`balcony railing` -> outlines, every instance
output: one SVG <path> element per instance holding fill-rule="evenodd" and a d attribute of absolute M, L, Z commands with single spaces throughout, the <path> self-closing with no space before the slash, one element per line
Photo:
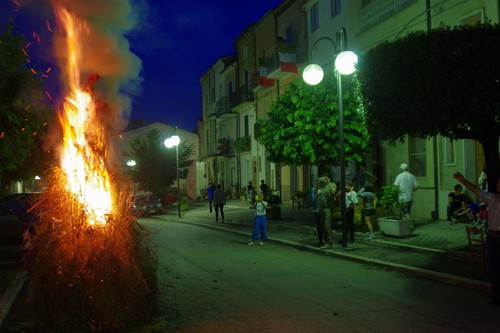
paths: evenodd
<path fill-rule="evenodd" d="M 221 115 L 231 113 L 230 101 L 229 97 L 223 97 L 216 102 L 216 107 L 215 107 L 217 115 Z"/>
<path fill-rule="evenodd" d="M 361 31 L 365 30 L 390 17 L 396 14 L 400 11 L 412 4 L 417 2 L 417 0 L 373 0 L 368 2 L 360 8 L 359 12 L 359 16 L 360 26 Z"/>
<path fill-rule="evenodd" d="M 231 157 L 235 155 L 235 150 L 234 139 L 226 138 L 222 138 L 217 140 L 217 142 L 211 142 L 207 143 L 207 156 L 218 156 Z"/>
<path fill-rule="evenodd" d="M 247 86 L 243 86 L 241 87 L 232 94 L 230 102 L 231 107 L 235 107 L 241 104 L 246 103 L 250 103 L 254 102 L 254 94 L 252 90 L 255 85 L 253 81 L 252 83 Z"/>

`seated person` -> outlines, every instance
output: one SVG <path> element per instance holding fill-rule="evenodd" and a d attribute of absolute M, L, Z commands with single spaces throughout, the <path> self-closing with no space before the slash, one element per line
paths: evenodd
<path fill-rule="evenodd" d="M 450 192 L 448 196 L 448 201 L 449 201 L 447 209 L 447 223 L 450 224 L 452 223 L 452 219 L 453 217 L 457 218 L 457 214 L 461 212 L 460 209 L 462 209 L 466 208 L 465 203 L 465 196 L 462 192 L 462 187 L 460 184 L 456 184 L 458 185 L 455 185 L 455 190 L 454 192 Z"/>
<path fill-rule="evenodd" d="M 480 210 L 479 205 L 474 202 L 470 200 L 466 199 L 466 203 L 465 201 L 466 206 L 456 211 L 456 217 L 457 219 L 461 218 L 467 221 L 472 221 L 474 225 L 475 224 L 476 224 L 479 218 L 479 212 Z"/>
<path fill-rule="evenodd" d="M 477 225 L 487 228 L 488 224 L 488 207 L 486 203 L 482 202 L 479 205 L 479 213 Z"/>

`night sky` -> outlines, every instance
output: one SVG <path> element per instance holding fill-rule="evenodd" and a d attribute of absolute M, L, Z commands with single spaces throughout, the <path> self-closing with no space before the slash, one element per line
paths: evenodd
<path fill-rule="evenodd" d="M 124 34 L 125 39 L 130 44 L 127 51 L 140 59 L 138 77 L 132 79 L 128 77 L 126 93 L 131 99 L 131 107 L 126 113 L 129 119 L 144 119 L 151 122 L 159 121 L 188 130 L 194 130 L 202 111 L 200 78 L 218 58 L 235 52 L 233 44 L 236 37 L 249 25 L 256 22 L 269 10 L 278 6 L 282 0 L 256 0 L 245 2 L 230 0 L 106 0 L 108 5 L 122 9 L 124 3 L 132 3 L 135 22 L 134 28 Z M 0 24 L 13 19 L 18 30 L 24 34 L 30 45 L 27 49 L 32 62 L 41 70 L 51 69 L 49 77 L 45 78 L 47 85 L 47 93 L 56 98 L 60 83 L 58 72 L 53 57 L 53 34 L 50 30 L 56 26 L 49 0 L 0 0 Z M 85 0 L 85 5 L 79 0 L 52 0 L 73 4 L 76 8 L 88 5 L 94 12 L 104 0 Z M 104 22 L 112 28 L 115 21 L 111 19 Z M 109 11 L 110 15 L 114 15 L 116 11 Z M 87 14 L 85 8 L 78 8 Z"/>

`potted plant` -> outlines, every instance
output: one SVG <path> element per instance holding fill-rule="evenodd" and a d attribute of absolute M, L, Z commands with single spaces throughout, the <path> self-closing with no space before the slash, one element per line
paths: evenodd
<path fill-rule="evenodd" d="M 402 211 L 401 213 L 402 204 L 400 201 L 400 193 L 401 191 L 398 186 L 391 185 L 382 187 L 381 193 L 377 201 L 377 206 L 385 209 L 386 217 L 391 219 L 402 220 Z"/>
<path fill-rule="evenodd" d="M 236 152 L 247 152 L 251 150 L 251 137 L 249 136 L 243 136 L 245 137 L 240 137 L 235 140 L 234 145 Z"/>
<path fill-rule="evenodd" d="M 384 209 L 386 213 L 386 217 L 378 217 L 377 220 L 380 232 L 383 234 L 400 237 L 406 237 L 411 235 L 413 225 L 411 220 L 402 220 L 402 208 L 405 203 L 400 200 L 400 195 L 401 191 L 398 186 L 390 185 L 388 186 L 382 187 L 382 190 L 377 201 L 377 207 L 380 207 Z"/>

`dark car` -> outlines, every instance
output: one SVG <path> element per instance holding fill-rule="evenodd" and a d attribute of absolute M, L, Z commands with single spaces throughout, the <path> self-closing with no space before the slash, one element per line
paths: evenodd
<path fill-rule="evenodd" d="M 139 217 L 143 216 L 147 216 L 164 213 L 162 207 L 161 200 L 149 195 L 136 195 L 132 197 L 132 207 L 134 215 Z"/>
<path fill-rule="evenodd" d="M 0 244 L 20 244 L 22 241 L 22 235 L 29 227 L 31 222 L 34 217 L 34 212 L 29 211 L 37 197 L 37 193 L 17 193 L 13 194 L 10 194 L 0 197 Z"/>

